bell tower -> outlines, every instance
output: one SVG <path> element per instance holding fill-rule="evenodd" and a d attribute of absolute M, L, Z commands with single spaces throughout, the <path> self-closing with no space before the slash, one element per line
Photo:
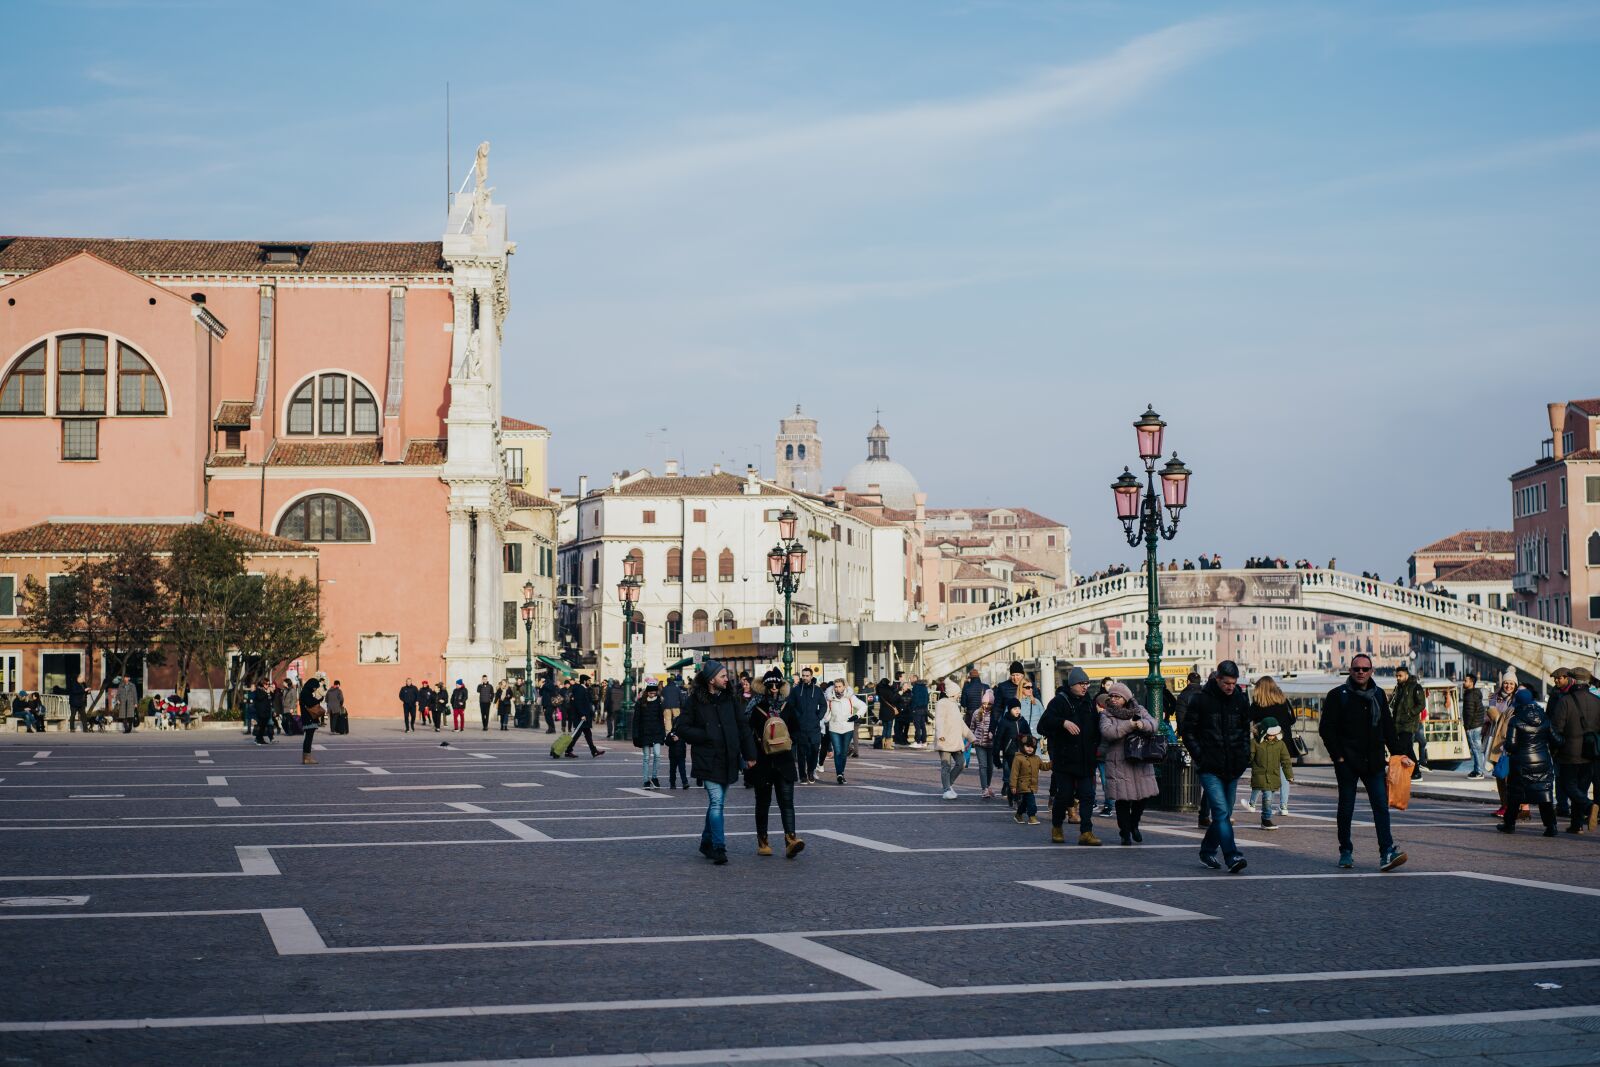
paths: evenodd
<path fill-rule="evenodd" d="M 803 415 L 801 406 L 797 404 L 793 415 L 780 420 L 780 431 L 776 438 L 775 457 L 775 481 L 781 486 L 803 492 L 817 494 L 821 492 L 822 449 L 815 419 Z"/>

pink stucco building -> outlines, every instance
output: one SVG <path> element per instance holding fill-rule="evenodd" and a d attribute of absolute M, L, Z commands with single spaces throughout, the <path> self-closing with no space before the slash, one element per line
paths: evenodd
<path fill-rule="evenodd" d="M 501 676 L 501 537 L 510 514 L 500 443 L 500 328 L 507 309 L 505 214 L 484 189 L 458 197 L 444 240 L 400 243 L 208 241 L 0 237 L 0 450 L 8 473 L 0 504 L 0 533 L 47 523 L 34 541 L 47 543 L 49 524 L 175 523 L 213 515 L 249 530 L 314 549 L 328 641 L 307 667 L 341 679 L 354 713 L 388 712 L 403 678 Z M 40 678 L 24 659 L 21 680 L 31 689 Z"/>
<path fill-rule="evenodd" d="M 1544 439 L 1539 460 L 1511 475 L 1514 564 L 1514 610 L 1525 616 L 1585 630 L 1600 630 L 1600 397 L 1551 403 L 1547 407 L 1551 437 Z"/>

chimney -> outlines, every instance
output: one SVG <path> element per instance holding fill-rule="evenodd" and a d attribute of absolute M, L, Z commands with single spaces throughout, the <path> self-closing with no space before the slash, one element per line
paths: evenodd
<path fill-rule="evenodd" d="M 1564 453 L 1562 438 L 1566 403 L 1549 403 L 1547 406 L 1549 423 L 1552 433 L 1552 455 L 1554 460 L 1559 461 L 1563 459 Z"/>
<path fill-rule="evenodd" d="M 612 477 L 611 486 L 614 491 L 620 489 L 622 480 L 622 474 L 613 472 Z"/>
<path fill-rule="evenodd" d="M 670 458 L 665 461 L 664 470 L 664 475 L 668 477 L 675 477 L 679 476 L 679 468 L 678 459 Z"/>
<path fill-rule="evenodd" d="M 757 468 L 753 465 L 747 463 L 745 481 L 742 488 L 745 495 L 759 495 L 761 490 Z"/>
<path fill-rule="evenodd" d="M 712 464 L 711 473 L 713 476 L 722 474 L 722 470 L 720 462 Z"/>
<path fill-rule="evenodd" d="M 579 476 L 577 495 L 578 499 L 584 499 L 588 494 L 588 476 L 585 474 Z"/>

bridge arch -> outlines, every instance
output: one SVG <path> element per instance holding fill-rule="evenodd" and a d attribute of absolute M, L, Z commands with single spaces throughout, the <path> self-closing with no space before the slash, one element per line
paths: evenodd
<path fill-rule="evenodd" d="M 1556 666 L 1595 665 L 1600 657 L 1600 635 L 1337 571 L 1315 570 L 1219 570 L 1162 575 L 1162 610 L 1240 606 L 1310 611 L 1379 623 L 1473 651 L 1536 678 L 1546 678 Z M 1026 641 L 1071 627 L 1146 611 L 1146 576 L 1142 571 L 1125 573 L 951 623 L 922 646 L 923 673 L 936 678 Z"/>

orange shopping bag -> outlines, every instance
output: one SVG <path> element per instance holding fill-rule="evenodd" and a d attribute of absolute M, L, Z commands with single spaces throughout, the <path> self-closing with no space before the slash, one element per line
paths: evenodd
<path fill-rule="evenodd" d="M 1411 790 L 1412 763 L 1406 756 L 1390 756 L 1388 765 L 1387 778 L 1388 806 L 1403 811 L 1408 808 Z"/>

